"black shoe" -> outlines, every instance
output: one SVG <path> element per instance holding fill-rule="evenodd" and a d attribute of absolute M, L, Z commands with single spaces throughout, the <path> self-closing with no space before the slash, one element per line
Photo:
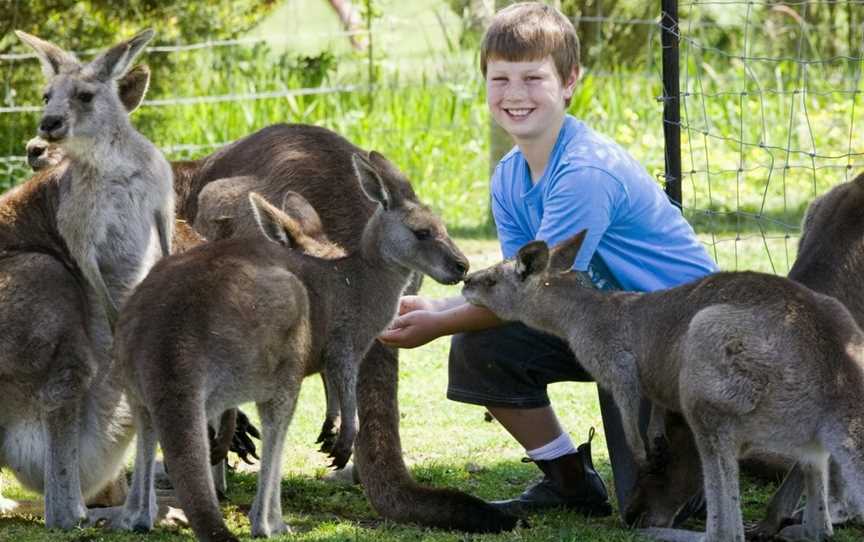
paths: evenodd
<path fill-rule="evenodd" d="M 528 487 L 521 495 L 513 499 L 489 502 L 491 505 L 506 513 L 518 515 L 554 508 L 566 508 L 588 516 L 603 517 L 611 515 L 612 509 L 608 501 L 608 493 L 603 482 L 592 463 L 590 445 L 594 432 L 593 427 L 589 434 L 589 440 L 579 446 L 576 452 L 548 461 L 533 461 L 544 472 L 544 478 Z"/>

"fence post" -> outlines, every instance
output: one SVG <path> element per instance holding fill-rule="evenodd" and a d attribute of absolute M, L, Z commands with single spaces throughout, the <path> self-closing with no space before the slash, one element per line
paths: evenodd
<path fill-rule="evenodd" d="M 662 48 L 663 88 L 663 120 L 665 147 L 665 192 L 675 206 L 682 208 L 681 169 L 680 110 L 679 56 L 678 0 L 661 0 L 661 26 Z"/>
<path fill-rule="evenodd" d="M 365 8 L 365 19 L 367 34 L 367 60 L 368 64 L 367 111 L 370 112 L 374 109 L 374 88 L 377 82 L 375 70 L 373 48 L 373 36 L 372 27 L 374 16 L 374 8 L 372 0 L 365 0 L 364 6 Z"/>

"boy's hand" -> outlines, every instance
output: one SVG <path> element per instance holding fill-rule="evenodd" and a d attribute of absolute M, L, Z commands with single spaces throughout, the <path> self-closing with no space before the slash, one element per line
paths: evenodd
<path fill-rule="evenodd" d="M 423 311 L 436 312 L 438 309 L 437 304 L 432 300 L 421 296 L 413 295 L 406 295 L 401 298 L 400 301 L 397 314 L 400 316 L 415 311 Z"/>
<path fill-rule="evenodd" d="M 433 300 L 420 296 L 405 296 L 401 298 L 398 310 L 398 315 L 390 325 L 379 337 L 379 341 L 388 346 L 400 348 L 413 348 L 424 345 L 442 334 L 436 313 L 439 307 Z"/>

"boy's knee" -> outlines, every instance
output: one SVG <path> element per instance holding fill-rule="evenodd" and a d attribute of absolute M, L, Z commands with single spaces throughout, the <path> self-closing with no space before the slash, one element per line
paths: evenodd
<path fill-rule="evenodd" d="M 460 333 L 455 334 L 451 336 L 451 345 L 449 355 L 449 362 L 451 367 L 466 367 L 486 361 L 491 357 L 491 347 L 490 340 L 495 330 L 489 330 Z"/>

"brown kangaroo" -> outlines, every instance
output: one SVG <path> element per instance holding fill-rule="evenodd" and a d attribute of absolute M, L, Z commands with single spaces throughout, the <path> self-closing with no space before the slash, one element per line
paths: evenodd
<path fill-rule="evenodd" d="M 256 194 L 249 195 L 265 238 L 213 242 L 157 266 L 131 297 L 121 315 L 115 349 L 117 363 L 124 367 L 139 440 L 135 474 L 120 525 L 137 530 L 151 528 L 155 514 L 152 495 L 152 469 L 156 439 L 160 441 L 179 499 L 199 540 L 235 540 L 222 521 L 206 462 L 206 418 L 245 401 L 255 400 L 261 417 L 264 439 L 258 490 L 250 515 L 253 536 L 268 536 L 288 531 L 282 518 L 280 492 L 282 444 L 303 377 L 324 367 L 339 386 L 340 404 L 352 406 L 357 363 L 393 317 L 399 298 L 414 272 L 424 272 L 445 283 L 459 282 L 467 270 L 467 261 L 447 237 L 443 224 L 428 209 L 408 199 L 378 174 L 379 155 L 372 152 L 368 161 L 358 153 L 353 159 L 361 190 L 379 207 L 364 227 L 360 249 L 337 260 L 318 259 L 291 249 L 300 235 L 296 223 Z M 341 435 L 352 441 L 343 421 Z M 181 312 L 187 316 L 181 321 L 173 316 Z M 174 421 L 185 419 L 179 428 Z"/>
<path fill-rule="evenodd" d="M 829 451 L 838 463 L 857 505 L 864 504 L 864 407 L 859 399 L 864 392 L 864 334 L 841 303 L 785 278 L 751 272 L 718 273 L 682 286 L 658 292 L 605 294 L 581 283 L 581 275 L 570 271 L 586 231 L 550 250 L 543 241 L 534 241 L 521 248 L 516 258 L 466 277 L 463 293 L 468 301 L 488 307 L 505 320 L 516 320 L 566 339 L 574 353 L 600 385 L 610 389 L 621 412 L 629 445 L 645 465 L 645 448 L 638 425 L 639 397 L 643 394 L 653 402 L 655 411 L 682 412 L 693 433 L 702 463 L 708 513 L 706 533 L 654 528 L 642 531 L 656 539 L 673 541 L 744 542 L 738 483 L 738 454 L 754 447 L 795 456 L 804 471 L 808 496 L 803 525 L 782 530 L 781 535 L 820 541 L 833 532 L 827 505 L 827 470 Z"/>
<path fill-rule="evenodd" d="M 834 297 L 845 305 L 859 326 L 864 328 L 864 298 L 858 284 L 860 275 L 864 274 L 864 218 L 860 211 L 864 206 L 864 173 L 853 180 L 836 186 L 810 204 L 804 218 L 797 257 L 787 276 L 817 292 Z M 630 525 L 640 520 L 642 525 L 671 526 L 677 513 L 689 498 L 702 489 L 702 472 L 692 435 L 686 427 L 676 427 L 673 434 L 668 434 L 667 453 L 654 472 L 642 473 L 627 511 L 627 521 Z M 778 532 L 783 521 L 792 516 L 805 484 L 800 468 L 796 467 L 789 473 L 769 505 L 765 519 L 751 530 L 755 535 L 770 536 Z M 846 481 L 841 478 L 836 463 L 831 461 L 830 504 L 832 521 L 836 524 L 860 515 L 862 511 L 845 494 Z"/>

